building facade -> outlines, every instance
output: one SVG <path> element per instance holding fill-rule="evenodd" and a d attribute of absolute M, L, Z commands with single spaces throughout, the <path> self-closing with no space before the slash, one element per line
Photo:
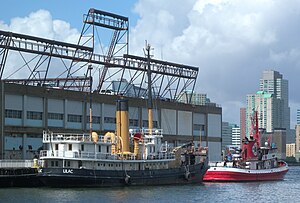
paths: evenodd
<path fill-rule="evenodd" d="M 230 122 L 222 122 L 222 150 L 224 150 L 227 145 L 231 145 L 232 141 L 232 129 L 230 124 L 228 123 Z"/>
<path fill-rule="evenodd" d="M 286 144 L 286 157 L 295 157 L 295 153 L 296 152 L 295 148 L 296 150 L 295 143 L 290 143 L 292 144 Z"/>
<path fill-rule="evenodd" d="M 212 103 L 211 103 L 209 98 L 207 98 L 207 94 L 195 93 L 191 91 L 186 91 L 182 93 L 181 93 L 178 98 L 179 98 L 178 101 L 184 103 L 190 103 L 196 105 L 209 105 L 216 106 L 216 104 Z"/>
<path fill-rule="evenodd" d="M 296 124 L 295 129 L 295 157 L 297 162 L 300 162 L 300 124 Z"/>
<path fill-rule="evenodd" d="M 266 129 L 266 132 L 273 132 L 274 128 L 274 124 L 276 126 L 277 123 L 275 118 L 275 114 L 274 112 L 276 108 L 276 105 L 274 101 L 274 97 L 273 94 L 270 94 L 263 91 L 259 91 L 255 94 L 253 94 L 247 95 L 247 99 L 246 104 L 247 104 L 246 115 L 246 135 L 249 135 L 249 132 L 251 132 L 252 125 L 251 123 L 251 119 L 250 119 L 253 115 L 254 110 L 258 112 L 258 116 L 259 128 L 263 128 Z"/>
<path fill-rule="evenodd" d="M 81 133 L 90 131 L 89 114 L 90 102 L 90 94 L 83 92 L 62 90 L 50 88 L 12 84 L 1 82 L 0 87 L 0 91 L 1 95 L 0 100 L 0 133 L 1 137 L 0 144 L 1 159 L 30 159 L 38 155 L 38 151 L 43 148 L 42 141 L 42 134 L 43 130 L 50 130 L 54 132 L 76 132 Z M 156 109 L 153 109 L 153 127 L 162 128 L 164 133 L 164 139 L 172 146 L 178 146 L 184 143 L 193 141 L 196 145 L 208 146 L 210 150 L 209 159 L 212 161 L 217 161 L 221 159 L 221 131 L 222 111 L 221 107 L 191 105 L 182 103 L 158 100 L 154 100 Z M 100 134 L 110 131 L 114 131 L 116 126 L 115 105 L 115 101 L 121 97 L 114 95 L 109 95 L 93 93 L 91 96 L 92 100 L 92 130 Z M 129 104 L 129 125 L 130 129 L 148 127 L 147 104 L 145 99 L 127 97 Z"/>
<path fill-rule="evenodd" d="M 289 135 L 290 125 L 290 110 L 289 103 L 288 84 L 288 80 L 284 79 L 283 80 L 283 75 L 276 71 L 272 70 L 265 70 L 267 71 L 263 71 L 263 75 L 261 79 L 260 80 L 260 90 L 270 94 L 273 94 L 274 100 L 274 128 L 285 128 L 287 132 L 287 135 Z"/>
<path fill-rule="evenodd" d="M 297 113 L 296 115 L 297 117 L 296 116 L 297 122 L 297 124 L 300 124 L 300 109 L 297 109 Z"/>
<path fill-rule="evenodd" d="M 241 149 L 241 130 L 239 126 L 235 124 L 231 124 L 232 130 L 232 145 L 236 147 L 240 147 Z"/>
<path fill-rule="evenodd" d="M 240 128 L 241 140 L 245 139 L 246 135 L 246 108 L 242 107 L 244 108 L 240 108 Z"/>

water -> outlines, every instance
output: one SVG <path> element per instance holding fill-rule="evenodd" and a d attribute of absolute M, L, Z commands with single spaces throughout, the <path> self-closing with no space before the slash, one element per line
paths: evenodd
<path fill-rule="evenodd" d="M 193 185 L 173 186 L 130 187 L 114 188 L 84 188 L 70 189 L 48 188 L 10 188 L 0 189 L 0 202 L 41 202 L 45 203 L 50 202 L 108 202 L 133 202 L 131 203 L 140 202 L 144 203 L 157 202 L 215 202 L 287 202 L 295 202 L 299 201 L 300 193 L 300 166 L 293 166 L 285 176 L 285 180 L 281 181 L 254 182 L 242 183 L 206 183 Z"/>

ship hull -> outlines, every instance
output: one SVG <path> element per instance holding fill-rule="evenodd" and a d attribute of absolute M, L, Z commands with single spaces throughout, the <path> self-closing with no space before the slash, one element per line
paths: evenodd
<path fill-rule="evenodd" d="M 42 185 L 37 176 L 37 169 L 31 168 L 1 168 L 0 171 L 0 187 L 34 187 Z"/>
<path fill-rule="evenodd" d="M 101 170 L 81 169 L 55 168 L 42 168 L 38 176 L 41 181 L 45 186 L 56 187 L 91 187 L 124 186 L 162 185 L 179 184 L 198 183 L 202 182 L 205 173 L 207 169 L 206 165 L 203 163 L 197 165 L 189 166 L 189 173 L 186 172 L 186 167 L 183 167 L 175 169 L 166 169 L 131 171 Z"/>
<path fill-rule="evenodd" d="M 213 167 L 209 168 L 204 176 L 203 181 L 230 182 L 252 181 L 266 181 L 283 180 L 285 175 L 286 174 L 288 170 L 287 166 L 281 166 L 277 168 L 268 169 L 256 170 L 245 169 L 221 167 Z"/>

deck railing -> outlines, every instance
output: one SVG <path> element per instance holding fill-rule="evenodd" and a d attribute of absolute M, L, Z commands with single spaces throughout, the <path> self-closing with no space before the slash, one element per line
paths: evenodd
<path fill-rule="evenodd" d="M 67 159 L 67 158 L 80 160 L 81 159 L 87 159 L 94 160 L 92 159 L 103 160 L 120 160 L 124 159 L 129 160 L 135 160 L 137 159 L 135 155 L 133 154 L 121 154 L 101 153 L 88 152 L 72 151 L 46 150 L 42 150 L 40 153 L 40 158 L 63 158 Z M 159 153 L 157 154 L 151 154 L 144 158 L 145 157 L 139 157 L 138 159 L 156 160 L 167 159 L 175 159 L 175 155 L 172 153 Z"/>
<path fill-rule="evenodd" d="M 0 160 L 0 168 L 29 168 L 33 167 L 34 163 L 34 161 L 32 160 Z"/>

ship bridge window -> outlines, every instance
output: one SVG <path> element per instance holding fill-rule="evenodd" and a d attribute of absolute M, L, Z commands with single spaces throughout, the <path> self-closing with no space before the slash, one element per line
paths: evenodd
<path fill-rule="evenodd" d="M 84 145 L 81 145 L 81 151 L 84 151 Z"/>
<path fill-rule="evenodd" d="M 58 144 L 55 144 L 55 150 L 58 150 Z"/>
<path fill-rule="evenodd" d="M 69 144 L 68 147 L 69 151 L 72 151 L 72 144 Z"/>
<path fill-rule="evenodd" d="M 107 153 L 109 153 L 109 146 L 107 146 Z"/>
<path fill-rule="evenodd" d="M 101 146 L 99 144 L 98 151 L 101 152 Z"/>

